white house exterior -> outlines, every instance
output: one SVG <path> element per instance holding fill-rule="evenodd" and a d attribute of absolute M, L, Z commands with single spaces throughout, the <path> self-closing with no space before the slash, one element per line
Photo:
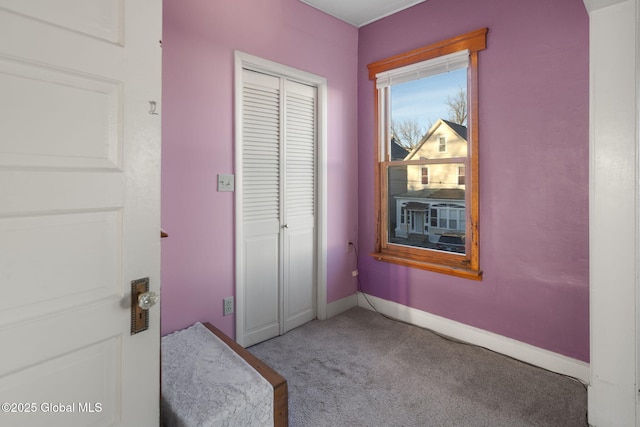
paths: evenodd
<path fill-rule="evenodd" d="M 420 164 L 410 164 L 406 166 L 407 173 L 406 192 L 394 194 L 396 222 L 394 232 L 395 238 L 407 238 L 417 235 L 422 235 L 431 242 L 436 242 L 442 233 L 453 232 L 464 233 L 466 228 L 465 175 L 465 163 L 467 155 L 467 127 L 440 119 L 428 131 L 417 146 L 405 157 L 404 161 L 419 160 L 427 160 L 431 162 Z M 432 161 L 442 159 L 442 163 Z"/>

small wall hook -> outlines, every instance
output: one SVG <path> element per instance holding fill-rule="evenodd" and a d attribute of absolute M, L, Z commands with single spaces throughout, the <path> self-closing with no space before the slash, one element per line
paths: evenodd
<path fill-rule="evenodd" d="M 159 114 L 156 112 L 157 105 L 156 101 L 149 101 L 150 107 L 149 115 L 157 115 Z"/>

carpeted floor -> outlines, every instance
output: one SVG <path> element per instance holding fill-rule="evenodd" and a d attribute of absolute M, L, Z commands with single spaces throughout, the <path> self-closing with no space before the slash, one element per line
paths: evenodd
<path fill-rule="evenodd" d="M 586 426 L 587 396 L 585 387 L 577 381 L 514 360 L 484 349 L 447 340 L 423 329 L 390 320 L 374 312 L 361 308 L 355 308 L 325 321 L 313 321 L 284 335 L 253 346 L 248 349 L 287 378 L 289 387 L 289 425 L 294 427 L 333 426 L 546 426 Z"/>

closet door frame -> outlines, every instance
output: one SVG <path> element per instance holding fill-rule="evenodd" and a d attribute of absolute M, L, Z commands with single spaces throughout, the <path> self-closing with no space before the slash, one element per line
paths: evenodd
<path fill-rule="evenodd" d="M 245 289 L 243 241 L 243 212 L 242 149 L 243 145 L 242 114 L 242 102 L 243 74 L 244 69 L 271 74 L 316 87 L 317 91 L 317 140 L 316 163 L 317 167 L 316 198 L 316 299 L 316 317 L 324 321 L 327 317 L 327 291 L 326 230 L 327 217 L 326 213 L 327 199 L 327 145 L 326 141 L 327 129 L 327 82 L 326 78 L 242 52 L 236 50 L 235 56 L 235 220 L 236 290 L 235 294 L 236 302 L 236 341 L 241 345 L 246 346 L 244 338 L 245 306 L 244 302 Z"/>

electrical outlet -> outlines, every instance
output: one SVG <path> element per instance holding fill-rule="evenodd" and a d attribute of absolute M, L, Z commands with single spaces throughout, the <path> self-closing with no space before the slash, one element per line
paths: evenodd
<path fill-rule="evenodd" d="M 223 299 L 223 315 L 225 316 L 233 314 L 234 310 L 234 298 L 232 297 L 228 297 Z"/>

